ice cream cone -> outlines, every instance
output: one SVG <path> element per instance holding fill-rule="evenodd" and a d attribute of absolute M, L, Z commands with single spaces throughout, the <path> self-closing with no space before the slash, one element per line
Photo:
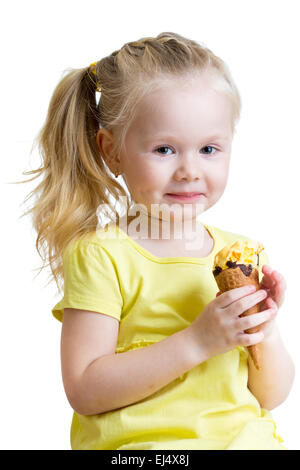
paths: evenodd
<path fill-rule="evenodd" d="M 265 249 L 261 243 L 252 240 L 237 240 L 235 243 L 226 245 L 215 256 L 213 268 L 213 274 L 217 283 L 221 293 L 247 285 L 254 285 L 257 291 L 259 288 L 259 274 L 258 270 L 259 262 L 259 254 Z M 257 370 L 261 369 L 260 348 L 259 344 L 248 346 L 249 353 Z M 242 317 L 254 314 L 259 312 L 263 301 L 246 310 L 240 316 Z M 259 326 L 245 330 L 246 333 L 255 333 L 261 330 Z"/>
<path fill-rule="evenodd" d="M 253 266 L 251 273 L 247 277 L 239 267 L 229 268 L 225 269 L 218 273 L 213 273 L 221 294 L 229 290 L 241 287 L 247 285 L 254 285 L 258 291 L 259 287 L 259 274 L 257 269 Z M 247 348 L 255 366 L 257 370 L 261 369 L 260 355 L 260 351 L 259 344 L 255 344 L 257 345 L 252 345 Z M 260 302 L 241 314 L 240 317 L 251 315 L 260 312 Z M 255 333 L 259 331 L 259 326 L 248 329 L 244 331 L 247 333 Z"/>

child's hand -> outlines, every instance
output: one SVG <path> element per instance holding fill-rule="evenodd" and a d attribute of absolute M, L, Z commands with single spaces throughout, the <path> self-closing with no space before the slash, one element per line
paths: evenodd
<path fill-rule="evenodd" d="M 262 302 L 261 306 L 261 310 L 264 310 L 270 308 L 272 309 L 274 313 L 271 319 L 262 325 L 260 329 L 264 334 L 264 338 L 270 337 L 275 327 L 275 319 L 277 315 L 279 309 L 283 303 L 285 291 L 287 286 L 284 277 L 277 271 L 272 271 L 271 267 L 263 264 L 262 271 L 264 275 L 260 284 L 260 288 L 266 290 L 268 295 L 266 299 Z"/>
<path fill-rule="evenodd" d="M 248 346 L 257 344 L 263 340 L 264 334 L 260 331 L 256 333 L 245 333 L 245 330 L 258 326 L 268 321 L 274 314 L 270 309 L 245 317 L 240 317 L 240 315 L 251 307 L 263 301 L 266 297 L 266 290 L 254 292 L 249 290 L 251 286 L 244 286 L 244 287 L 232 289 L 217 296 L 214 300 L 207 304 L 201 313 L 188 328 L 192 333 L 192 338 L 195 349 L 199 357 L 204 356 L 209 358 L 217 354 L 224 353 L 238 346 Z"/>
<path fill-rule="evenodd" d="M 263 264 L 262 271 L 264 275 L 260 284 L 260 288 L 266 290 L 269 296 L 265 300 L 266 305 L 269 304 L 273 308 L 275 303 L 278 309 L 280 308 L 284 300 L 284 296 L 287 285 L 285 280 L 283 276 L 277 271 L 272 271 L 272 267 Z"/>
<path fill-rule="evenodd" d="M 264 339 L 271 335 L 275 327 L 275 319 L 277 315 L 278 311 L 284 300 L 284 294 L 287 286 L 284 277 L 277 271 L 272 271 L 271 267 L 263 264 L 262 271 L 264 275 L 260 284 L 260 289 L 265 289 L 268 295 L 261 303 L 260 311 L 271 310 L 272 314 L 270 318 L 264 323 L 260 327 L 260 331 L 262 331 L 264 335 Z M 217 297 L 222 293 L 218 292 Z"/>

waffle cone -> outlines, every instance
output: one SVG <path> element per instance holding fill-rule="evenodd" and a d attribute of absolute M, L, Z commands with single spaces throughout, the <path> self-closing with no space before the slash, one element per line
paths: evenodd
<path fill-rule="evenodd" d="M 240 268 L 228 268 L 224 270 L 214 277 L 221 293 L 223 293 L 229 290 L 245 286 L 246 285 L 254 285 L 258 291 L 259 287 L 259 277 L 258 270 L 254 268 L 249 276 L 244 275 Z M 255 344 L 257 345 L 252 345 L 247 348 L 255 366 L 257 370 L 261 369 L 260 353 L 260 349 L 259 344 Z M 258 303 L 241 314 L 240 317 L 251 315 L 260 312 L 260 303 Z M 248 329 L 244 331 L 247 333 L 255 333 L 260 330 L 259 326 Z"/>

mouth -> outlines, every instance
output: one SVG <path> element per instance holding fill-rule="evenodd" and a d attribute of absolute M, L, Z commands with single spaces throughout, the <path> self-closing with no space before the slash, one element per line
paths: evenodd
<path fill-rule="evenodd" d="M 194 193 L 166 193 L 165 195 L 166 197 L 178 200 L 187 201 L 194 201 L 205 195 L 202 193 L 198 193 L 192 192 Z"/>

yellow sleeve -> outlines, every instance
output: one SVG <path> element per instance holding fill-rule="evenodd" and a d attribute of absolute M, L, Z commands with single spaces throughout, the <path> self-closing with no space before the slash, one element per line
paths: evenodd
<path fill-rule="evenodd" d="M 106 314 L 120 320 L 123 304 L 123 300 L 120 289 L 116 267 L 112 258 L 106 249 L 95 243 L 81 240 L 77 240 L 66 249 L 63 256 L 64 284 L 64 297 L 52 310 L 52 314 L 60 321 L 62 321 L 64 308 L 75 308 L 85 310 L 93 311 Z"/>

